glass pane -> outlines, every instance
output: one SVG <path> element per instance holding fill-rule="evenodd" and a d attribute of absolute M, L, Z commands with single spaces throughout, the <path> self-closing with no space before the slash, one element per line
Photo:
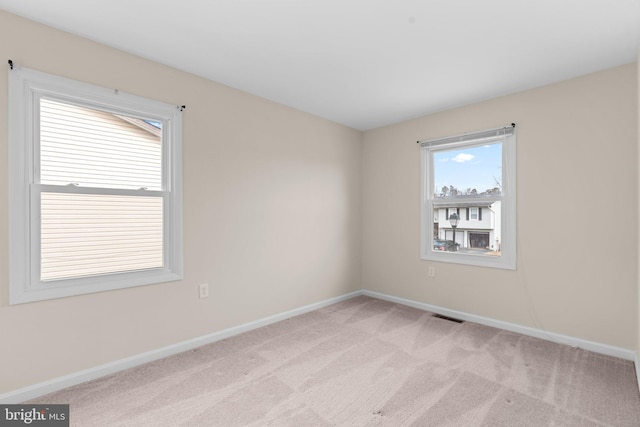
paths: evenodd
<path fill-rule="evenodd" d="M 434 194 L 435 198 L 452 197 L 472 197 L 500 195 L 502 186 L 502 142 L 480 146 L 434 152 L 433 156 L 434 164 Z"/>
<path fill-rule="evenodd" d="M 85 187 L 162 190 L 162 123 L 154 121 L 119 115 L 49 99 L 43 98 L 40 101 L 40 182 L 44 184 L 62 185 L 75 184 Z"/>
<path fill-rule="evenodd" d="M 451 252 L 462 254 L 489 256 L 500 256 L 501 252 L 502 174 L 502 142 L 478 146 L 473 146 L 433 152 L 434 216 L 433 250 Z"/>
<path fill-rule="evenodd" d="M 55 193 L 41 193 L 42 216 L 41 221 L 41 280 L 45 281 L 98 275 L 163 267 L 163 229 L 162 225 L 163 201 L 162 197 L 144 197 Z"/>

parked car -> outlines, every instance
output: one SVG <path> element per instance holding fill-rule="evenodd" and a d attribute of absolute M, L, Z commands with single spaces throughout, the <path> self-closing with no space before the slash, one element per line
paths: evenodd
<path fill-rule="evenodd" d="M 435 241 L 434 239 L 434 244 L 433 248 L 434 250 L 443 251 L 448 251 L 453 252 L 458 250 L 460 246 L 460 244 L 455 242 L 451 240 L 442 240 L 436 239 Z"/>

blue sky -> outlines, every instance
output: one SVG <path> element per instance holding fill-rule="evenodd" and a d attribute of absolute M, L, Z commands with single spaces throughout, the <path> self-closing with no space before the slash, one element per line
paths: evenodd
<path fill-rule="evenodd" d="M 439 151 L 434 153 L 434 178 L 436 195 L 440 194 L 442 187 L 451 185 L 464 192 L 467 188 L 476 189 L 480 193 L 496 186 L 494 177 L 501 182 L 502 168 L 502 146 L 500 142 L 494 144 L 458 149 Z"/>

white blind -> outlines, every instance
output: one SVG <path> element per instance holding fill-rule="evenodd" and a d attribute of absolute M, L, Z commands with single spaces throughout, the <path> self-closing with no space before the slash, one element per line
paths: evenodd
<path fill-rule="evenodd" d="M 163 198 L 157 194 L 146 196 L 74 193 L 62 191 L 41 192 L 41 251 L 40 280 L 49 281 L 163 267 Z M 85 188 L 109 188 L 123 191 L 143 188 L 162 191 L 162 160 L 161 131 L 158 123 L 131 117 L 127 117 L 49 99 L 42 98 L 40 104 L 40 183 L 56 186 L 76 185 Z"/>
<path fill-rule="evenodd" d="M 418 141 L 421 147 L 431 147 L 439 145 L 443 145 L 460 142 L 468 142 L 475 141 L 480 142 L 484 140 L 493 140 L 498 137 L 504 137 L 512 135 L 515 133 L 515 126 L 513 123 L 511 126 L 469 133 L 455 136 L 423 141 Z"/>

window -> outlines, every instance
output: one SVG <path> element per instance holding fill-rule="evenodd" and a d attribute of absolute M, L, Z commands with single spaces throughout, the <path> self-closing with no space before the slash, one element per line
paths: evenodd
<path fill-rule="evenodd" d="M 516 269 L 516 148 L 515 125 L 507 127 L 440 139 L 421 142 L 421 192 L 422 196 L 421 231 L 421 259 L 508 269 Z"/>
<path fill-rule="evenodd" d="M 470 220 L 478 220 L 479 218 L 479 208 L 477 207 L 471 207 L 473 208 L 469 208 Z"/>
<path fill-rule="evenodd" d="M 9 186 L 10 303 L 14 304 L 176 280 L 182 277 L 181 109 L 175 106 L 14 66 L 9 75 Z"/>

